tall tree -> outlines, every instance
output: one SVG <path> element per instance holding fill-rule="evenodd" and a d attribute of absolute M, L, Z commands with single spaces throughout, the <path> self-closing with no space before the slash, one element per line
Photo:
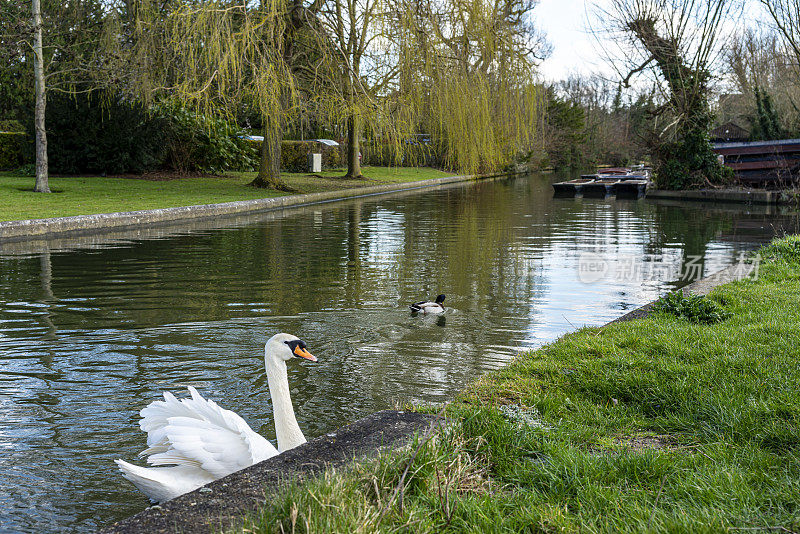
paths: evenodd
<path fill-rule="evenodd" d="M 790 47 L 786 46 L 778 32 L 748 30 L 736 35 L 731 42 L 725 57 L 727 70 L 734 86 L 742 96 L 726 96 L 718 112 L 718 121 L 722 123 L 732 120 L 750 120 L 754 125 L 765 117 L 764 112 L 776 115 L 768 120 L 774 122 L 780 135 L 796 135 L 800 130 L 800 67 Z M 767 103 L 766 108 L 773 107 L 771 112 L 764 108 Z M 759 137 L 763 132 L 755 132 Z M 748 97 L 755 94 L 755 98 Z"/>
<path fill-rule="evenodd" d="M 34 61 L 35 105 L 35 115 L 34 119 L 35 127 L 36 177 L 34 192 L 50 193 L 48 175 L 47 144 L 47 138 L 45 124 L 46 92 L 42 36 L 42 21 L 40 0 L 32 0 L 33 49 Z"/>
<path fill-rule="evenodd" d="M 30 10 L 23 10 L 21 3 L 10 2 L 0 8 L 2 33 L 0 39 L 1 79 L 14 78 L 15 83 L 27 92 L 33 89 L 34 96 L 33 117 L 36 153 L 36 175 L 35 192 L 50 192 L 49 185 L 45 113 L 48 93 L 55 91 L 73 92 L 87 90 L 93 82 L 91 74 L 94 68 L 91 59 L 96 49 L 101 30 L 103 11 L 100 0 L 79 0 L 72 2 L 59 2 L 52 0 L 32 0 Z M 12 90 L 3 88 L 0 94 L 11 96 L 11 102 L 5 102 L 2 111 L 7 114 L 16 113 L 29 106 L 23 94 L 14 94 Z"/>
<path fill-rule="evenodd" d="M 796 58 L 797 63 L 800 64 L 800 0 L 760 0 L 762 5 L 764 6 L 787 44 L 793 52 Z"/>
<path fill-rule="evenodd" d="M 534 0 L 454 0 L 447 2 L 432 0 L 398 0 L 397 41 L 400 45 L 400 72 L 397 89 L 400 96 L 399 121 L 411 129 L 419 127 L 432 136 L 445 164 L 469 172 L 489 171 L 506 164 L 516 155 L 529 151 L 537 135 L 542 99 L 535 75 L 538 60 L 547 54 L 548 46 L 533 24 Z"/>
<path fill-rule="evenodd" d="M 280 179 L 281 145 L 287 121 L 291 116 L 297 101 L 298 86 L 306 87 L 314 78 L 315 64 L 321 61 L 325 48 L 315 49 L 312 45 L 318 41 L 315 37 L 319 30 L 319 23 L 317 15 L 323 4 L 323 0 L 312 0 L 308 3 L 301 0 L 289 0 L 285 3 L 273 3 L 271 6 L 267 0 L 261 0 L 261 11 L 274 12 L 265 26 L 264 41 L 277 52 L 272 61 L 273 68 L 277 66 L 276 71 L 283 80 L 277 87 L 279 92 L 278 99 L 273 106 L 273 111 L 264 115 L 264 141 L 262 145 L 261 160 L 257 176 L 251 184 L 260 187 L 268 187 L 286 189 L 286 184 Z"/>
<path fill-rule="evenodd" d="M 380 140 L 392 145 L 400 157 L 409 134 L 422 130 L 437 134 L 449 164 L 470 171 L 494 168 L 509 161 L 509 154 L 522 152 L 535 136 L 538 105 L 534 80 L 535 63 L 528 23 L 533 0 L 500 0 L 495 5 L 485 0 L 456 0 L 430 4 L 431 12 L 416 16 L 418 0 L 308 0 L 264 0 L 254 5 L 235 0 L 175 0 L 166 4 L 148 0 L 133 0 L 132 17 L 118 16 L 107 32 L 108 56 L 117 59 L 112 71 L 128 73 L 122 84 L 144 101 L 167 97 L 209 113 L 235 114 L 245 104 L 256 108 L 263 119 L 265 139 L 257 185 L 283 187 L 279 177 L 280 139 L 299 107 L 311 103 L 327 119 L 345 118 L 352 132 L 349 174 L 360 175 L 357 159 L 359 137 L 364 129 L 380 133 Z M 433 40 L 423 40 L 418 32 L 433 24 L 439 28 Z M 458 39 L 469 43 L 469 50 L 452 61 L 452 51 L 458 48 Z M 453 29 L 437 16 L 445 12 L 460 25 Z M 459 21 L 458 12 L 463 6 L 473 10 L 475 19 L 465 14 Z M 420 61 L 419 44 L 430 61 Z"/>
<path fill-rule="evenodd" d="M 627 86 L 633 77 L 648 71 L 660 82 L 666 104 L 658 111 L 670 118 L 654 148 L 656 180 L 664 187 L 681 188 L 723 181 L 730 175 L 717 161 L 709 142 L 709 133 L 713 119 L 709 104 L 709 85 L 712 64 L 719 56 L 721 49 L 720 27 L 729 16 L 733 0 L 613 0 L 609 9 L 601 12 L 609 30 L 617 33 L 625 44 L 622 55 L 615 63 Z"/>
<path fill-rule="evenodd" d="M 330 44 L 331 52 L 330 59 L 339 67 L 332 69 L 336 78 L 330 81 L 339 87 L 338 99 L 342 102 L 337 107 L 346 126 L 347 140 L 347 178 L 357 178 L 361 176 L 361 134 L 368 122 L 375 129 L 375 114 L 379 106 L 376 101 L 384 99 L 386 89 L 394 82 L 398 73 L 397 48 L 389 27 L 392 21 L 392 15 L 387 0 L 327 0 L 320 11 L 320 20 L 324 31 L 323 38 Z"/>
<path fill-rule="evenodd" d="M 236 0 L 180 0 L 164 3 L 147 0 L 128 0 L 119 6 L 107 29 L 106 56 L 114 59 L 110 69 L 125 76 L 123 85 L 137 98 L 149 103 L 162 99 L 171 99 L 204 113 L 234 116 L 244 105 L 255 109 L 261 117 L 264 139 L 262 144 L 259 171 L 252 185 L 285 189 L 286 185 L 280 178 L 281 142 L 285 127 L 298 98 L 296 71 L 308 68 L 313 54 L 309 49 L 311 40 L 304 35 L 305 30 L 313 25 L 321 0 L 260 0 L 257 4 Z"/>

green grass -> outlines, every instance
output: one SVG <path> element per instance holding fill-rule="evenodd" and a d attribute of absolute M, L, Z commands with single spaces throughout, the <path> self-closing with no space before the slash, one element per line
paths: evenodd
<path fill-rule="evenodd" d="M 521 354 L 510 365 L 477 381 L 447 407 L 447 429 L 411 447 L 283 491 L 242 529 L 249 532 L 776 532 L 800 532 L 800 237 L 782 239 L 763 250 L 759 279 L 740 281 L 716 289 L 709 297 L 731 315 L 714 324 L 697 323 L 668 313 L 658 313 L 641 320 L 578 330 L 539 350 Z"/>
<path fill-rule="evenodd" d="M 256 173 L 232 173 L 227 176 L 187 178 L 160 181 L 129 178 L 103 177 L 50 177 L 51 195 L 33 193 L 34 178 L 0 172 L 0 221 L 20 220 L 173 207 L 265 198 L 291 194 L 283 191 L 258 189 L 247 185 L 254 177 Z M 288 185 L 299 193 L 305 193 L 343 189 L 387 183 L 409 182 L 447 176 L 452 174 L 429 168 L 404 168 L 364 167 L 365 180 L 345 180 L 341 178 L 345 171 L 327 171 L 319 175 L 296 173 L 285 173 L 284 178 Z"/>

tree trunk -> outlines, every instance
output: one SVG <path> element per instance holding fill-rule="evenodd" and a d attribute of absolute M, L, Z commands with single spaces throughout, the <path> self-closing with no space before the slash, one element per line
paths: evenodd
<path fill-rule="evenodd" d="M 48 178 L 47 141 L 45 125 L 45 114 L 46 102 L 42 34 L 42 24 L 40 0 L 32 0 L 32 14 L 34 30 L 34 65 L 35 87 L 35 140 L 36 162 L 36 179 L 34 191 L 39 192 L 50 193 Z"/>
<path fill-rule="evenodd" d="M 355 90 L 352 80 L 348 74 L 346 79 L 347 87 L 346 86 L 349 109 L 349 114 L 347 127 L 348 138 L 347 159 L 348 169 L 345 178 L 351 178 L 355 179 L 362 178 L 360 159 L 360 123 L 358 115 L 355 105 Z"/>
<path fill-rule="evenodd" d="M 263 138 L 258 176 L 249 184 L 256 187 L 269 188 L 286 191 L 290 190 L 287 184 L 282 180 L 280 175 L 281 157 L 281 142 L 283 134 L 283 128 L 281 115 L 284 111 L 282 108 L 278 113 L 272 114 L 264 120 Z"/>
<path fill-rule="evenodd" d="M 360 156 L 360 123 L 356 113 L 352 113 L 348 120 L 348 150 L 347 154 L 348 170 L 345 178 L 362 178 Z"/>

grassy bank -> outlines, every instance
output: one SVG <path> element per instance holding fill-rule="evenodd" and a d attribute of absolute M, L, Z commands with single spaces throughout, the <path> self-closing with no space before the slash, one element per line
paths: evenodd
<path fill-rule="evenodd" d="M 723 320 L 714 324 L 697 323 L 662 312 L 641 320 L 578 330 L 541 349 L 520 355 L 509 366 L 478 381 L 447 407 L 446 429 L 401 451 L 283 492 L 246 526 L 245 532 L 772 532 L 800 532 L 800 238 L 788 238 L 766 247 L 758 281 L 744 280 L 716 289 L 709 298 L 724 307 Z"/>
<path fill-rule="evenodd" d="M 219 177 L 197 177 L 166 180 L 107 177 L 51 177 L 49 184 L 54 193 L 47 195 L 32 192 L 34 179 L 9 173 L 0 173 L 0 221 L 45 218 L 184 206 L 266 198 L 290 194 L 282 191 L 260 189 L 247 186 L 256 173 L 235 173 Z M 344 171 L 331 171 L 316 175 L 300 173 L 287 173 L 283 175 L 287 184 L 299 193 L 308 193 L 360 187 L 386 183 L 401 183 L 443 177 L 451 174 L 429 168 L 403 168 L 365 167 L 363 172 L 367 180 L 345 180 L 341 178 Z"/>

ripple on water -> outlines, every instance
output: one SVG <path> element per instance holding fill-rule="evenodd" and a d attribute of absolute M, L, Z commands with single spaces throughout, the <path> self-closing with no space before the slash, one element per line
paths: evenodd
<path fill-rule="evenodd" d="M 114 458 L 134 459 L 146 442 L 138 427 L 138 411 L 167 390 L 183 397 L 191 384 L 224 407 L 236 409 L 255 429 L 274 440 L 269 393 L 263 369 L 263 342 L 276 331 L 292 332 L 307 341 L 319 363 L 291 361 L 288 371 L 297 418 L 309 437 L 319 435 L 368 413 L 404 402 L 446 401 L 479 374 L 502 366 L 520 350 L 536 347 L 584 324 L 599 325 L 681 283 L 679 279 L 627 281 L 611 278 L 583 285 L 576 274 L 582 253 L 594 252 L 616 269 L 631 258 L 638 267 L 700 255 L 705 274 L 730 264 L 776 229 L 795 230 L 796 217 L 643 202 L 553 200 L 547 178 L 534 177 L 404 196 L 363 199 L 241 219 L 228 228 L 156 233 L 157 239 L 128 239 L 105 243 L 94 237 L 85 249 L 54 245 L 51 252 L 0 256 L 0 517 L 0 530 L 38 532 L 90 531 L 145 508 L 147 501 L 115 471 Z M 446 293 L 448 311 L 443 317 L 410 316 L 408 303 Z"/>

